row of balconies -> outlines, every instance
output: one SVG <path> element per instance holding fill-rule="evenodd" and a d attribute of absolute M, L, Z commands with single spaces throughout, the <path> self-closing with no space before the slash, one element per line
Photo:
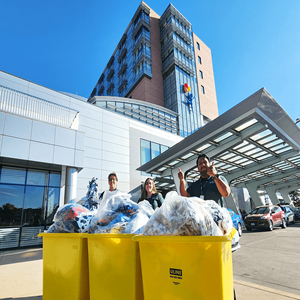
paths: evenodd
<path fill-rule="evenodd" d="M 142 45 L 144 45 L 148 44 L 149 47 L 151 47 L 151 43 L 150 39 L 149 41 L 147 37 L 143 35 L 136 43 L 134 46 L 133 51 L 134 54 L 138 48 Z"/>
<path fill-rule="evenodd" d="M 142 11 L 143 11 L 148 15 L 150 15 L 150 9 L 142 2 L 139 7 L 139 9 L 138 9 L 133 17 L 133 21 L 134 20 L 133 22 L 135 25 L 136 28 L 139 24 L 140 22 L 141 21 L 137 22 L 138 21 L 137 19 L 139 16 L 141 12 Z M 143 19 L 142 17 L 141 19 Z"/>
<path fill-rule="evenodd" d="M 125 32 L 120 41 L 118 45 L 119 50 L 121 50 L 125 43 L 127 39 L 127 33 Z"/>
<path fill-rule="evenodd" d="M 110 82 L 110 81 L 113 76 L 115 72 L 115 70 L 114 69 L 110 69 L 110 71 L 108 75 L 107 76 L 107 81 Z"/>
<path fill-rule="evenodd" d="M 190 36 L 185 32 L 180 29 L 180 28 L 176 26 L 174 22 L 172 22 L 168 24 L 167 25 L 162 31 L 161 29 L 161 39 L 160 37 L 161 42 L 162 42 L 167 34 L 171 32 L 174 32 L 183 39 L 186 43 L 190 45 L 192 41 Z"/>
<path fill-rule="evenodd" d="M 127 85 L 128 82 L 127 79 L 123 79 L 121 83 L 118 88 L 118 92 L 121 93 Z M 107 89 L 107 94 L 111 94 L 111 93 L 115 86 L 116 85 L 112 82 Z M 98 96 L 104 95 L 103 94 L 103 93 L 105 89 L 103 85 L 102 85 L 99 90 L 97 94 L 98 94 Z M 94 94 L 93 97 L 95 94 L 94 92 Z"/>
<path fill-rule="evenodd" d="M 165 12 L 161 19 L 160 20 L 160 27 L 165 24 L 166 24 L 169 17 L 173 15 L 175 17 L 187 28 L 189 28 L 191 27 L 191 23 L 175 8 L 171 3 L 169 9 L 169 10 Z"/>
<path fill-rule="evenodd" d="M 118 88 L 118 92 L 120 93 L 124 90 L 127 85 L 128 82 L 127 79 L 126 79 L 122 80 L 122 81 Z"/>
<path fill-rule="evenodd" d="M 163 62 L 162 69 L 162 73 L 164 74 L 175 64 L 177 65 L 187 73 L 190 75 L 194 75 L 194 71 L 193 68 L 179 60 L 179 59 L 175 57 L 174 53 L 171 53 L 168 58 Z"/>
<path fill-rule="evenodd" d="M 151 28 L 149 23 L 148 23 L 143 19 L 142 18 L 134 30 L 132 34 L 132 38 L 135 39 L 137 34 L 138 34 L 139 30 L 143 27 L 149 31 L 150 31 L 150 27 Z"/>
<path fill-rule="evenodd" d="M 116 57 L 112 56 L 109 61 L 107 65 L 107 67 L 109 70 L 114 62 L 115 58 Z"/>
<path fill-rule="evenodd" d="M 168 51 L 175 48 L 175 47 L 179 49 L 178 50 L 185 54 L 189 59 L 193 59 L 193 53 L 184 47 L 174 39 L 172 38 L 170 38 L 167 42 L 162 48 L 161 55 L 161 57 L 164 57 L 165 54 L 169 52 Z"/>
<path fill-rule="evenodd" d="M 98 81 L 98 83 L 100 86 L 103 81 L 105 77 L 105 76 L 103 72 Z"/>
<path fill-rule="evenodd" d="M 98 92 L 98 96 L 101 96 L 103 94 L 104 90 L 104 86 L 102 85 L 99 90 Z"/>
<path fill-rule="evenodd" d="M 125 47 L 124 46 L 118 58 L 118 61 L 120 64 L 126 55 L 127 53 L 127 48 Z"/>

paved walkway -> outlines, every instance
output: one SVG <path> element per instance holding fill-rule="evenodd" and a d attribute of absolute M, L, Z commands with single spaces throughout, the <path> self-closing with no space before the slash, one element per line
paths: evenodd
<path fill-rule="evenodd" d="M 20 250 L 0 252 L 0 300 L 8 300 L 12 299 L 17 300 L 42 300 L 42 279 L 43 273 L 42 248 L 36 248 L 34 249 Z M 269 288 L 255 284 L 238 280 L 234 280 L 234 284 L 237 296 L 237 300 L 251 300 L 255 299 L 260 300 L 270 299 L 275 300 L 288 300 L 295 299 L 300 300 L 300 295 L 297 295 Z"/>

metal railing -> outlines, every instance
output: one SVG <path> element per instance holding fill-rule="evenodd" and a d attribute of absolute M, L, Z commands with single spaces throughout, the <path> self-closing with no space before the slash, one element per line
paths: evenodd
<path fill-rule="evenodd" d="M 51 102 L 46 100 L 29 95 L 0 85 L 0 111 L 2 111 L 37 120 L 57 125 L 68 128 L 78 129 L 78 124 L 79 112 L 73 109 L 68 108 Z"/>

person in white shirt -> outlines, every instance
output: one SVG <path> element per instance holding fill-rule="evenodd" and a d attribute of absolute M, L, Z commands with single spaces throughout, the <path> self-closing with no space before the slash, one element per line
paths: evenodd
<path fill-rule="evenodd" d="M 120 191 L 117 188 L 118 179 L 116 174 L 117 173 L 113 172 L 109 174 L 108 177 L 109 190 L 103 191 L 100 196 L 99 198 L 100 202 L 104 197 L 104 193 L 105 194 L 105 198 L 107 198 L 114 195 L 118 193 Z"/>

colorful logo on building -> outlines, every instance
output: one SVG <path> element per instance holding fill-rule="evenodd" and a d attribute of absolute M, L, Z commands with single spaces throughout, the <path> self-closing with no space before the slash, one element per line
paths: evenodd
<path fill-rule="evenodd" d="M 188 106 L 189 110 L 189 112 L 193 111 L 193 99 L 195 98 L 192 93 L 190 93 L 191 90 L 190 85 L 189 87 L 187 83 L 185 83 L 183 87 L 184 92 L 186 99 L 187 100 L 182 102 L 184 103 Z"/>

